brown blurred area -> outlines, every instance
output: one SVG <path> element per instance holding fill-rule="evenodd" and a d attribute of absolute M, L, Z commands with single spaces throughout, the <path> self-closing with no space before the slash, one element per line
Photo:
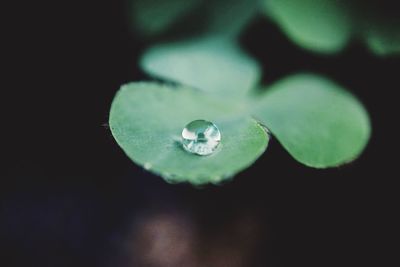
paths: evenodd
<path fill-rule="evenodd" d="M 261 238 L 261 231 L 264 231 L 263 227 L 253 214 L 241 214 L 225 225 L 214 231 L 209 233 L 194 221 L 194 218 L 188 214 L 170 213 L 163 211 L 143 215 L 139 220 L 132 224 L 123 241 L 120 245 L 123 252 L 119 257 L 119 266 L 124 267 L 175 267 L 179 266 L 192 267 L 201 267 L 205 266 L 214 267 L 247 267 L 253 260 Z"/>

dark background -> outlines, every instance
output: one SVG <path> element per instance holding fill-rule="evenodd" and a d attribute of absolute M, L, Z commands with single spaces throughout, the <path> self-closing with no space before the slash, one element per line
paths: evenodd
<path fill-rule="evenodd" d="M 2 166 L 0 170 L 0 266 L 128 266 L 123 246 L 130 224 L 145 214 L 162 212 L 191 218 L 197 225 L 204 244 L 215 243 L 214 237 L 219 237 L 215 250 L 225 251 L 228 244 L 247 244 L 227 230 L 234 222 L 247 215 L 258 230 L 249 238 L 256 240 L 254 254 L 245 266 L 360 266 L 366 263 L 381 264 L 391 252 L 389 247 L 384 254 L 377 253 L 393 235 L 388 229 L 399 209 L 391 209 L 396 191 L 392 181 L 397 177 L 397 141 L 398 107 L 396 94 L 400 87 L 399 78 L 400 58 L 380 58 L 369 53 L 360 43 L 354 42 L 341 54 L 329 57 L 312 54 L 295 46 L 272 24 L 261 18 L 251 24 L 241 38 L 242 45 L 263 64 L 264 82 L 268 83 L 296 71 L 311 71 L 321 73 L 337 81 L 358 96 L 369 110 L 373 127 L 372 139 L 363 155 L 354 162 L 336 169 L 317 170 L 304 167 L 289 156 L 276 140 L 272 140 L 267 152 L 251 167 L 223 186 L 210 186 L 200 189 L 187 185 L 170 185 L 133 164 L 114 141 L 107 126 L 109 106 L 120 85 L 128 81 L 149 79 L 137 68 L 136 61 L 146 44 L 128 28 L 124 1 L 97 2 L 93 1 L 17 2 L 7 5 L 2 42 L 4 64 L 1 95 L 2 127 Z"/>

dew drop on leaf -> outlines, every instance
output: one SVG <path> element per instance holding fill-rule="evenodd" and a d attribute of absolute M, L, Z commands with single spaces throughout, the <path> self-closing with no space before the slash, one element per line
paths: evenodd
<path fill-rule="evenodd" d="M 221 134 L 219 130 L 215 124 L 209 121 L 203 120 L 194 120 L 185 126 L 182 132 L 182 144 L 185 150 L 191 153 L 204 156 L 212 154 L 218 146 L 220 142 L 221 138 Z"/>

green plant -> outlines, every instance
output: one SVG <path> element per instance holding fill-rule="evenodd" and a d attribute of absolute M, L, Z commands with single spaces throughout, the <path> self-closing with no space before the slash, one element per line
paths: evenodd
<path fill-rule="evenodd" d="M 135 82 L 123 85 L 113 101 L 110 113 L 110 127 L 117 142 L 133 161 L 170 182 L 188 182 L 193 184 L 218 183 L 232 177 L 238 172 L 250 166 L 266 149 L 271 136 L 275 137 L 293 158 L 305 165 L 316 168 L 335 167 L 353 160 L 359 156 L 368 142 L 371 132 L 371 126 L 367 112 L 361 103 L 341 86 L 318 74 L 298 73 L 266 86 L 260 85 L 262 71 L 257 61 L 242 51 L 237 42 L 239 34 L 259 12 L 275 22 L 293 42 L 309 51 L 330 54 L 343 50 L 352 38 L 365 39 L 369 49 L 379 55 L 388 55 L 398 53 L 400 47 L 397 29 L 362 17 L 365 13 L 357 9 L 364 3 L 356 1 L 348 2 L 321 0 L 284 0 L 280 1 L 270 0 L 218 0 L 210 2 L 203 0 L 170 0 L 160 1 L 137 0 L 132 3 L 132 25 L 146 40 L 169 39 L 181 41 L 166 42 L 147 48 L 140 60 L 140 66 L 147 74 L 164 82 Z M 190 153 L 183 148 L 181 140 L 182 129 L 193 120 L 207 120 L 215 124 L 221 132 L 222 137 L 218 147 L 211 155 L 201 156 Z"/>
<path fill-rule="evenodd" d="M 176 28 L 186 29 L 185 33 L 194 34 L 214 34 L 236 36 L 252 19 L 261 14 L 276 24 L 286 35 L 292 41 L 299 46 L 310 51 L 326 54 L 333 54 L 345 49 L 348 44 L 354 40 L 364 43 L 375 55 L 384 56 L 400 54 L 400 19 L 398 15 L 396 1 L 376 0 L 371 1 L 355 0 L 346 1 L 340 0 L 218 0 L 211 1 L 199 0 L 131 0 L 131 8 L 132 12 L 131 21 L 134 29 L 140 32 L 143 36 L 152 37 L 159 36 L 166 33 L 176 34 Z M 189 32 L 183 25 L 189 25 Z"/>
<path fill-rule="evenodd" d="M 390 12 L 390 9 L 397 10 L 396 6 L 393 8 L 388 1 L 363 1 L 301 0 L 263 0 L 263 12 L 279 26 L 293 42 L 305 49 L 322 53 L 335 53 L 343 50 L 351 40 L 357 39 L 365 43 L 368 48 L 375 54 L 383 56 L 400 53 L 400 22 L 398 13 L 390 14 L 383 18 L 378 17 L 386 14 L 373 15 L 377 10 L 382 9 L 381 12 Z"/>
<path fill-rule="evenodd" d="M 233 176 L 250 165 L 266 150 L 271 133 L 296 160 L 310 167 L 322 168 L 338 166 L 354 159 L 362 152 L 370 137 L 370 123 L 367 113 L 361 103 L 353 96 L 338 85 L 323 77 L 313 74 L 298 74 L 289 76 L 265 88 L 259 84 L 261 70 L 255 60 L 243 53 L 237 46 L 234 39 L 226 38 L 209 38 L 205 39 L 159 45 L 146 50 L 141 60 L 141 67 L 148 73 L 154 76 L 175 83 L 167 85 L 153 82 L 137 82 L 124 85 L 117 94 L 112 105 L 110 115 L 110 126 L 115 139 L 129 157 L 138 164 L 172 182 L 189 182 L 193 184 L 218 183 Z M 210 156 L 199 156 L 189 153 L 183 149 L 180 140 L 181 131 L 187 123 L 197 119 L 204 119 L 214 122 L 221 130 L 222 138 L 220 148 Z"/>

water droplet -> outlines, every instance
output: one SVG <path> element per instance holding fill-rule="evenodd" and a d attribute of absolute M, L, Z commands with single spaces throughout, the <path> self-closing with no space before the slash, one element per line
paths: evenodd
<path fill-rule="evenodd" d="M 182 143 L 185 150 L 191 153 L 202 155 L 208 155 L 212 154 L 219 144 L 221 139 L 221 135 L 219 130 L 216 125 L 211 122 L 204 120 L 195 120 L 186 125 L 182 132 Z"/>
<path fill-rule="evenodd" d="M 149 162 L 147 162 L 144 164 L 144 168 L 147 170 L 150 170 L 152 166 L 153 165 Z"/>

